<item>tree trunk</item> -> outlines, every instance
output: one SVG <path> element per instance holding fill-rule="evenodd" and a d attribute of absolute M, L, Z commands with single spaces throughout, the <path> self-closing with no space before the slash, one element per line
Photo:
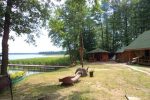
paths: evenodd
<path fill-rule="evenodd" d="M 70 60 L 70 64 L 73 64 L 74 63 L 73 58 L 71 51 L 71 48 L 69 42 L 67 42 L 68 50 Z"/>
<path fill-rule="evenodd" d="M 101 25 L 102 37 L 101 35 L 102 41 L 102 48 L 104 48 L 104 36 L 102 35 L 104 35 L 102 22 L 99 24 Z"/>
<path fill-rule="evenodd" d="M 108 15 L 106 18 L 106 39 L 105 46 L 106 44 L 105 49 L 108 50 L 109 50 L 109 39 L 108 26 Z"/>
<path fill-rule="evenodd" d="M 73 63 L 72 58 L 71 50 L 69 46 L 68 48 L 69 56 L 71 63 L 72 64 Z"/>
<path fill-rule="evenodd" d="M 11 0 L 7 0 L 7 5 L 5 15 L 4 30 L 4 32 L 2 40 L 2 58 L 1 73 L 2 75 L 6 75 L 7 73 L 8 59 L 8 43 L 10 28 L 9 30 L 10 26 L 10 21 L 11 17 L 10 16 L 12 4 Z"/>
<path fill-rule="evenodd" d="M 112 21 L 113 27 L 113 33 L 112 37 L 113 35 L 112 39 L 113 37 L 112 42 L 112 51 L 115 52 L 115 27 L 114 22 L 115 24 L 114 20 L 115 22 L 115 15 L 114 14 L 116 13 L 113 13 L 113 23 Z"/>
<path fill-rule="evenodd" d="M 84 50 L 83 42 L 83 35 L 84 34 L 80 33 L 80 51 L 79 49 L 80 55 L 80 62 L 82 66 L 83 69 L 83 48 Z"/>
<path fill-rule="evenodd" d="M 127 6 L 125 6 L 125 14 L 124 18 L 125 24 L 125 30 L 124 35 L 125 41 L 124 41 L 126 46 L 129 45 L 129 41 L 128 28 L 128 24 L 127 11 Z"/>

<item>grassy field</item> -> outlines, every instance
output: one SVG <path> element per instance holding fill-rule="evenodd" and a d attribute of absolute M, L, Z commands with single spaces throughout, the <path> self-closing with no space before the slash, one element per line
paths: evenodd
<path fill-rule="evenodd" d="M 65 66 L 70 65 L 69 57 L 67 56 L 54 56 L 52 57 L 53 56 L 49 57 L 37 58 L 24 59 L 14 60 L 10 60 L 9 63 L 12 64 L 24 64 L 39 65 L 58 65 L 56 66 L 60 65 Z"/>
<path fill-rule="evenodd" d="M 85 67 L 89 67 L 89 70 L 94 70 L 94 76 L 93 78 L 89 77 L 90 76 L 80 78 L 80 81 L 72 86 L 67 87 L 61 86 L 57 79 L 70 75 L 74 75 L 75 69 L 81 66 L 72 67 L 72 68 L 63 69 L 53 72 L 43 73 L 35 75 L 30 76 L 26 78 L 22 81 L 14 86 L 13 89 L 14 96 L 14 100 L 37 100 L 40 98 L 46 98 L 42 100 L 126 100 L 125 95 L 138 97 L 142 100 L 149 100 L 150 98 L 150 77 L 146 74 L 132 70 L 131 69 L 126 67 L 122 64 L 96 63 L 98 64 L 86 64 Z M 0 94 L 0 100 L 6 99 L 7 100 L 10 96 L 7 91 L 6 93 Z"/>

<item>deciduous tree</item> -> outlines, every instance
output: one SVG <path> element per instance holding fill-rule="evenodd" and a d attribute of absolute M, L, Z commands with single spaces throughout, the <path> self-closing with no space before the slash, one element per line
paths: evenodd
<path fill-rule="evenodd" d="M 2 61 L 1 70 L 1 74 L 7 74 L 8 58 L 8 40 L 10 37 L 10 31 L 12 31 L 16 33 L 19 36 L 23 34 L 27 34 L 30 39 L 34 40 L 34 36 L 36 36 L 38 32 L 37 30 L 41 28 L 41 26 L 45 26 L 46 25 L 46 21 L 49 17 L 49 12 L 48 7 L 50 6 L 50 2 L 46 2 L 37 0 L 4 0 L 0 1 L 0 32 L 3 36 L 2 37 Z M 33 42 L 32 40 L 31 42 Z"/>

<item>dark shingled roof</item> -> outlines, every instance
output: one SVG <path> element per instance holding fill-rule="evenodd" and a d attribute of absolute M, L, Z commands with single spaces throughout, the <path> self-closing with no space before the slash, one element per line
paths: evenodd
<path fill-rule="evenodd" d="M 99 48 L 96 49 L 89 52 L 87 53 L 105 53 L 103 52 L 108 53 L 109 53 L 109 52 Z"/>
<path fill-rule="evenodd" d="M 123 53 L 125 51 L 125 47 L 122 47 L 115 52 L 117 53 Z"/>
<path fill-rule="evenodd" d="M 142 34 L 138 36 L 139 37 L 135 39 L 131 44 L 127 46 L 125 50 L 137 50 L 146 49 L 150 49 L 150 30 L 148 31 L 146 31 Z"/>

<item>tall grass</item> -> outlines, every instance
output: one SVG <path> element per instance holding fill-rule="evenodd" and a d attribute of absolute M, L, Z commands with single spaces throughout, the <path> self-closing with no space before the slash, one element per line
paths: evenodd
<path fill-rule="evenodd" d="M 70 62 L 69 57 L 45 57 L 41 58 L 34 58 L 26 59 L 12 60 L 9 61 L 10 64 L 23 64 L 38 65 L 53 65 L 62 66 L 66 66 L 70 65 Z"/>

